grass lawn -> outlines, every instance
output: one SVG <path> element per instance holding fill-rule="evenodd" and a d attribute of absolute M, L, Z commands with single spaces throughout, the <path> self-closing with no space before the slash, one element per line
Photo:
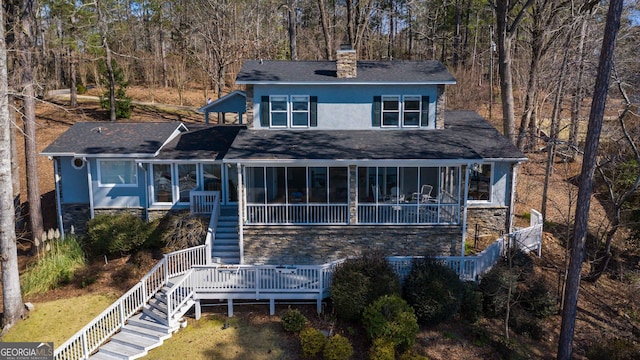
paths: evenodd
<path fill-rule="evenodd" d="M 118 298 L 114 296 L 96 295 L 87 295 L 39 303 L 35 303 L 35 310 L 30 313 L 29 317 L 13 326 L 0 341 L 11 342 L 25 341 L 30 342 L 53 342 L 56 349 L 114 302 Z"/>
<path fill-rule="evenodd" d="M 292 359 L 296 358 L 295 350 L 286 350 L 289 345 L 282 332 L 280 321 L 259 320 L 259 327 L 255 320 L 238 317 L 228 318 L 214 314 L 204 314 L 199 321 L 189 318 L 187 328 L 181 330 L 176 333 L 161 346 L 151 350 L 145 359 L 174 359 L 187 358 L 191 360 L 208 359 L 253 359 L 257 360 L 276 359 Z M 228 322 L 227 328 L 223 330 L 225 318 Z"/>

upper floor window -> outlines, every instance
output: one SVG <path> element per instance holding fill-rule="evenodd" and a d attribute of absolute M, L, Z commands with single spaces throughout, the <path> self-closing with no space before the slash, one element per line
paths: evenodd
<path fill-rule="evenodd" d="M 261 99 L 260 123 L 262 127 L 285 128 L 300 128 L 313 127 L 317 126 L 317 97 L 305 95 L 273 95 L 271 96 L 263 96 Z"/>
<path fill-rule="evenodd" d="M 468 196 L 469 201 L 480 202 L 490 202 L 491 200 L 492 164 L 477 164 L 472 167 L 470 172 Z"/>
<path fill-rule="evenodd" d="M 409 95 L 400 96 L 398 95 L 387 95 L 385 96 L 374 96 L 374 111 L 372 125 L 376 127 L 425 127 L 429 125 L 429 96 Z"/>
<path fill-rule="evenodd" d="M 137 186 L 137 174 L 135 162 L 132 160 L 99 160 L 97 170 L 98 172 L 99 186 Z"/>

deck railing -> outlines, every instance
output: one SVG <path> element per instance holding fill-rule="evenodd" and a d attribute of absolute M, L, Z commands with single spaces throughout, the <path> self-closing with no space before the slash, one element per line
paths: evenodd
<path fill-rule="evenodd" d="M 101 345 L 124 326 L 126 320 L 140 310 L 156 292 L 166 285 L 169 278 L 184 274 L 194 265 L 205 265 L 207 260 L 206 245 L 196 247 L 178 251 L 173 253 L 167 254 L 130 290 L 67 341 L 55 350 L 54 358 L 58 360 L 65 360 L 86 359 Z"/>
<path fill-rule="evenodd" d="M 349 213 L 348 204 L 249 204 L 245 207 L 247 212 L 246 217 L 248 224 L 258 224 L 262 225 L 277 224 L 347 224 L 349 221 Z"/>
<path fill-rule="evenodd" d="M 454 224 L 459 223 L 459 210 L 460 208 L 458 204 L 404 203 L 380 203 L 376 204 L 358 204 L 357 209 L 358 219 L 358 223 L 363 224 Z"/>
<path fill-rule="evenodd" d="M 190 191 L 190 210 L 192 214 L 211 214 L 213 211 L 215 206 L 219 206 L 220 200 L 220 191 L 207 191 L 199 190 L 199 188 Z"/>

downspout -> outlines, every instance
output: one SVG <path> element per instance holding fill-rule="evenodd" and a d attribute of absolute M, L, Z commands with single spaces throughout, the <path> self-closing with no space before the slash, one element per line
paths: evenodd
<path fill-rule="evenodd" d="M 89 195 L 90 215 L 90 219 L 92 219 L 95 217 L 94 210 L 94 202 L 92 184 L 92 179 L 90 163 L 86 158 L 87 157 L 83 157 L 83 160 L 86 162 L 87 166 L 87 173 L 88 185 Z"/>
<path fill-rule="evenodd" d="M 238 208 L 239 234 L 238 232 L 239 238 L 240 264 L 244 264 L 244 244 L 243 233 L 244 217 L 245 201 L 242 189 L 244 186 L 242 174 L 242 168 L 240 164 L 241 163 L 237 163 L 237 174 L 238 184 L 237 188 Z"/>
<path fill-rule="evenodd" d="M 64 225 L 63 223 L 61 203 L 61 197 L 60 184 L 61 178 L 59 172 L 58 158 L 50 158 L 53 160 L 54 166 L 55 189 L 56 195 L 56 203 L 57 211 L 58 227 L 61 235 L 61 239 L 65 239 Z"/>
<path fill-rule="evenodd" d="M 466 240 L 467 218 L 468 197 L 469 179 L 469 174 L 470 164 L 467 164 L 465 168 L 465 174 L 463 203 L 463 216 L 462 237 L 461 256 L 464 257 L 465 255 Z"/>

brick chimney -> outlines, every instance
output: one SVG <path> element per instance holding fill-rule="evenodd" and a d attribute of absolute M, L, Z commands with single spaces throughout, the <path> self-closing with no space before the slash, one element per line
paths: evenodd
<path fill-rule="evenodd" d="M 336 52 L 336 58 L 337 78 L 355 78 L 357 75 L 357 56 L 356 51 L 352 49 L 350 45 L 341 45 L 340 49 Z"/>

